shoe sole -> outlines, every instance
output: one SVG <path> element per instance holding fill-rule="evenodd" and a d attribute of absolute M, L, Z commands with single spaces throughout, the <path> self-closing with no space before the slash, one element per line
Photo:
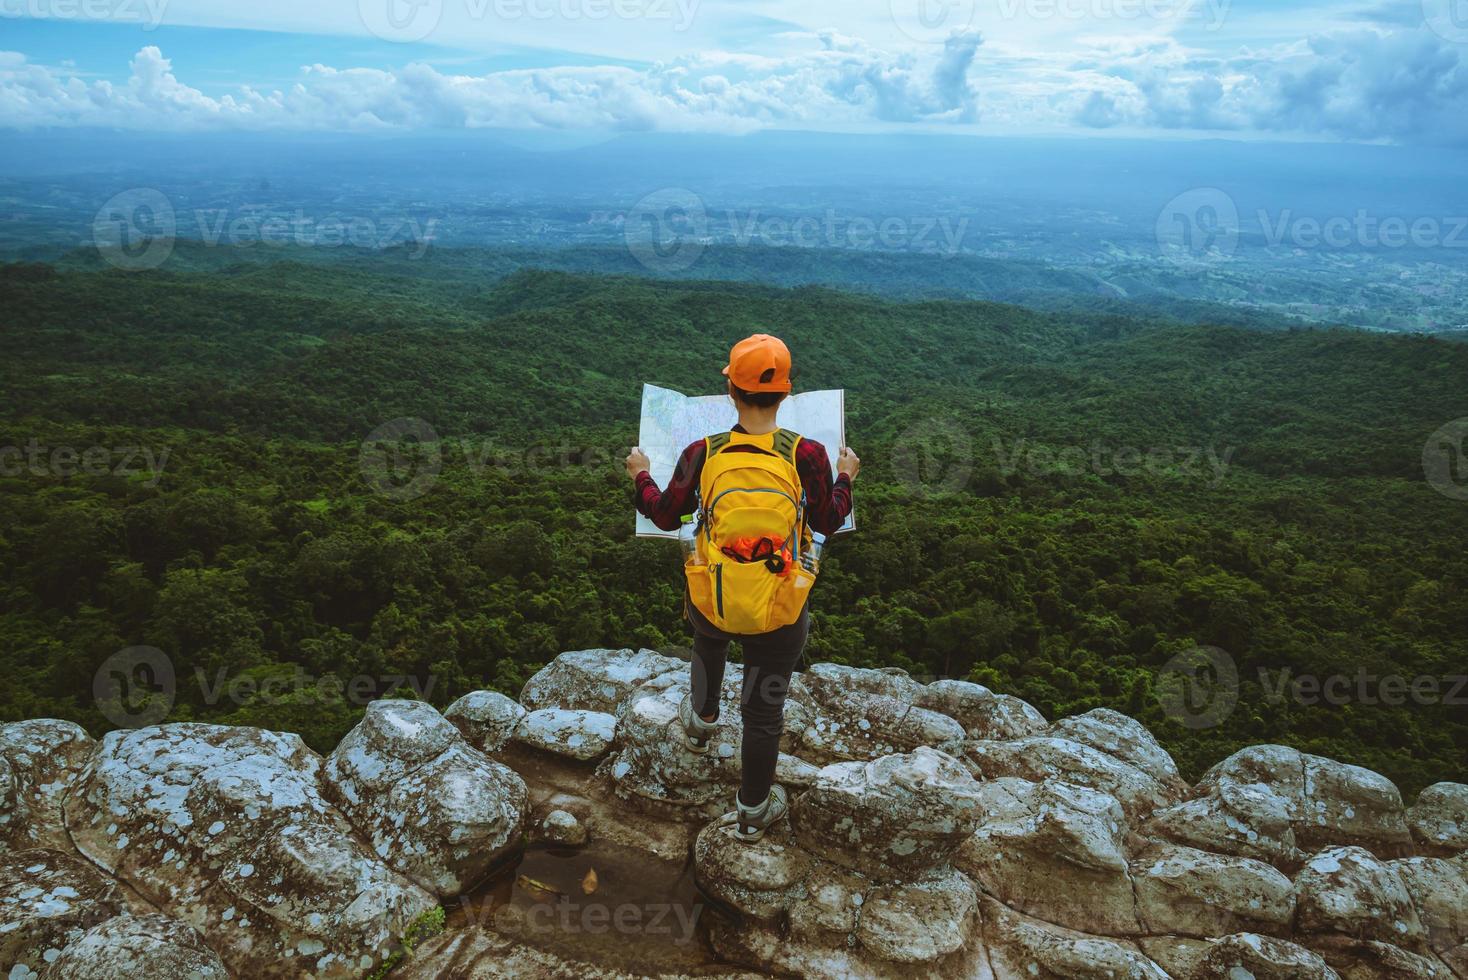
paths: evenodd
<path fill-rule="evenodd" d="M 707 742 L 700 744 L 694 738 L 685 735 L 685 744 L 689 751 L 698 755 L 706 755 L 709 747 Z"/>

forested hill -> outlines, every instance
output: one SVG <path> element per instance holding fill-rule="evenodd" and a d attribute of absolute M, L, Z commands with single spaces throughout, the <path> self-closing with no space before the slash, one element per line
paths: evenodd
<path fill-rule="evenodd" d="M 184 246 L 163 271 L 130 274 L 69 264 L 0 266 L 4 401 L 0 463 L 0 655 L 12 681 L 0 695 L 3 718 L 70 717 L 98 732 L 110 727 L 90 695 L 96 669 L 119 650 L 142 645 L 165 652 L 179 681 L 170 719 L 203 718 L 298 731 L 327 748 L 360 716 L 362 699 L 300 677 L 371 678 L 372 694 L 414 686 L 438 705 L 485 685 L 515 694 L 527 675 L 561 650 L 632 642 L 660 649 L 684 644 L 678 573 L 666 543 L 634 540 L 621 457 L 635 438 L 640 382 L 712 393 L 730 343 L 757 329 L 781 334 L 797 355 L 797 388 L 847 388 L 849 440 L 867 462 L 858 485 L 859 533 L 834 545 L 816 596 L 810 658 L 973 679 L 1028 699 L 1052 717 L 1109 704 L 1147 723 L 1190 775 L 1244 745 L 1272 740 L 1383 771 L 1410 790 L 1468 766 L 1468 727 L 1461 706 L 1442 703 L 1468 658 L 1468 505 L 1433 488 L 1422 467 L 1430 435 L 1462 414 L 1468 347 L 1429 339 L 1331 331 L 1262 331 L 1162 323 L 1144 315 L 1062 314 L 967 301 L 894 302 L 829 291 L 512 271 L 505 279 L 420 274 L 400 263 L 282 262 Z M 1187 728 L 1162 712 L 1155 671 L 1197 643 L 1221 648 L 1240 671 L 1240 705 L 1210 726 Z M 364 439 L 402 418 L 430 427 L 439 469 L 404 492 L 364 477 Z M 1361 675 L 1443 679 L 1437 704 L 1391 703 L 1353 683 Z M 1280 673 L 1353 679 L 1347 704 L 1270 697 Z"/>
<path fill-rule="evenodd" d="M 1125 263 L 1107 270 L 1110 280 L 1097 271 L 1016 258 L 993 258 L 978 255 L 762 245 L 714 244 L 700 247 L 693 264 L 641 262 L 625 244 L 588 244 L 557 247 L 495 246 L 444 248 L 412 241 L 386 248 L 320 247 L 274 242 L 223 248 L 181 238 L 167 260 L 170 270 L 236 273 L 244 266 L 273 266 L 288 262 L 401 276 L 416 282 L 465 283 L 476 289 L 526 270 L 565 272 L 569 274 L 720 283 L 758 284 L 785 288 L 820 287 L 903 301 L 942 299 L 991 301 L 1074 314 L 1116 314 L 1130 319 L 1166 317 L 1181 322 L 1237 325 L 1272 330 L 1320 322 L 1328 309 L 1343 305 L 1363 287 L 1358 282 L 1347 295 L 1330 296 L 1316 283 L 1289 276 L 1277 281 L 1230 268 L 1224 285 L 1170 263 Z M 95 248 L 67 249 L 51 246 L 0 250 L 0 263 L 28 257 L 71 270 L 93 271 L 107 267 Z M 1380 318 L 1411 320 L 1412 309 L 1398 309 L 1385 294 L 1369 291 L 1356 305 L 1368 324 Z"/>

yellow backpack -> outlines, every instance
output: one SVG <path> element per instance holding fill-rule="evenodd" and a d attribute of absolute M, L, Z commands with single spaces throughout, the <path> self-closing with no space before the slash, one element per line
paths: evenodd
<path fill-rule="evenodd" d="M 797 621 L 816 577 L 814 567 L 805 559 L 811 544 L 811 533 L 805 521 L 805 498 L 796 463 L 797 434 L 783 429 L 766 434 L 721 433 L 707 438 L 699 491 L 700 504 L 695 551 L 685 565 L 690 600 L 714 626 L 728 633 L 748 635 L 768 632 Z"/>

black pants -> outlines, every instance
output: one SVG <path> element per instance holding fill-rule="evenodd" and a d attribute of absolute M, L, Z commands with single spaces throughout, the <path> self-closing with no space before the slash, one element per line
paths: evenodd
<path fill-rule="evenodd" d="M 744 678 L 740 706 L 744 729 L 741 751 L 742 783 L 738 798 L 749 807 L 762 803 L 772 788 L 784 724 L 783 711 L 792 673 L 799 662 L 809 633 L 808 605 L 794 623 L 764 634 L 744 636 L 729 634 L 717 629 L 689 601 L 684 603 L 694 634 L 692 674 L 692 702 L 697 713 L 704 717 L 717 714 L 729 643 L 735 639 L 741 641 L 744 657 Z"/>

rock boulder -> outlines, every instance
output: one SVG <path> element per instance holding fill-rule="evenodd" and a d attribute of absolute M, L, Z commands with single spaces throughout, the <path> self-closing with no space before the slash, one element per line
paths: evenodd
<path fill-rule="evenodd" d="M 521 847 L 527 804 L 526 784 L 518 774 L 472 748 L 449 721 L 428 703 L 409 700 L 384 700 L 371 703 L 361 722 L 345 736 L 323 766 L 322 780 L 331 798 L 370 843 L 378 856 L 421 886 L 440 896 L 455 896 L 482 879 Z"/>
<path fill-rule="evenodd" d="M 492 754 L 499 751 L 509 740 L 527 712 L 519 703 L 500 693 L 489 691 L 475 691 L 464 695 L 444 710 L 443 716 L 455 726 L 469 743 L 481 752 Z"/>
<path fill-rule="evenodd" d="M 298 737 L 253 729 L 194 724 L 175 724 L 105 735 L 65 797 L 66 822 L 76 846 L 99 867 L 130 885 L 156 906 L 205 934 L 233 974 L 254 977 L 292 977 L 308 972 L 322 978 L 357 976 L 382 964 L 409 925 L 435 907 L 433 897 L 370 853 L 318 790 L 321 761 Z"/>
<path fill-rule="evenodd" d="M 229 975 L 223 963 L 197 932 L 180 921 L 160 914 L 142 916 L 122 915 L 107 920 L 92 928 L 67 946 L 41 973 L 40 980 L 116 980 L 132 977 L 154 980 L 225 980 Z"/>
<path fill-rule="evenodd" d="M 37 847 L 52 847 L 68 851 L 73 848 L 65 830 L 62 803 L 65 793 L 96 744 L 80 726 L 70 722 L 46 719 L 0 724 L 0 849 L 25 849 Z"/>
<path fill-rule="evenodd" d="M 57 959 L 63 950 L 97 924 L 106 921 L 123 910 L 123 897 L 116 883 L 83 859 L 54 850 L 37 848 L 0 855 L 0 966 L 8 977 L 30 977 Z"/>
<path fill-rule="evenodd" d="M 963 842 L 953 858 L 954 865 L 974 879 L 986 891 L 1020 912 L 1083 932 L 1131 936 L 1141 931 L 1125 845 L 1128 824 L 1119 804 L 1110 795 L 1055 780 L 1037 784 L 1011 777 L 979 783 L 981 818 L 977 830 Z"/>
<path fill-rule="evenodd" d="M 687 662 L 648 651 L 592 649 L 563 653 L 527 682 L 519 698 L 520 704 L 530 711 L 546 708 L 560 708 L 616 714 L 620 705 L 633 690 L 662 673 L 689 670 Z"/>
<path fill-rule="evenodd" d="M 1408 822 L 1413 837 L 1421 847 L 1435 854 L 1454 854 L 1468 851 L 1468 784 L 1441 782 L 1425 788 L 1408 814 Z"/>
<path fill-rule="evenodd" d="M 873 878 L 900 877 L 923 871 L 945 861 L 978 827 L 983 799 L 978 785 L 959 761 L 935 749 L 920 746 L 911 753 L 887 756 L 870 763 L 851 762 L 828 765 L 816 775 L 814 785 L 795 801 L 790 819 L 804 848 L 837 864 L 848 866 Z"/>
<path fill-rule="evenodd" d="M 1425 931 L 1404 883 L 1394 868 L 1360 847 L 1336 847 L 1319 852 L 1308 860 L 1295 880 L 1299 915 L 1297 926 L 1303 932 L 1333 933 L 1361 939 L 1372 939 L 1411 948 L 1423 944 Z"/>

